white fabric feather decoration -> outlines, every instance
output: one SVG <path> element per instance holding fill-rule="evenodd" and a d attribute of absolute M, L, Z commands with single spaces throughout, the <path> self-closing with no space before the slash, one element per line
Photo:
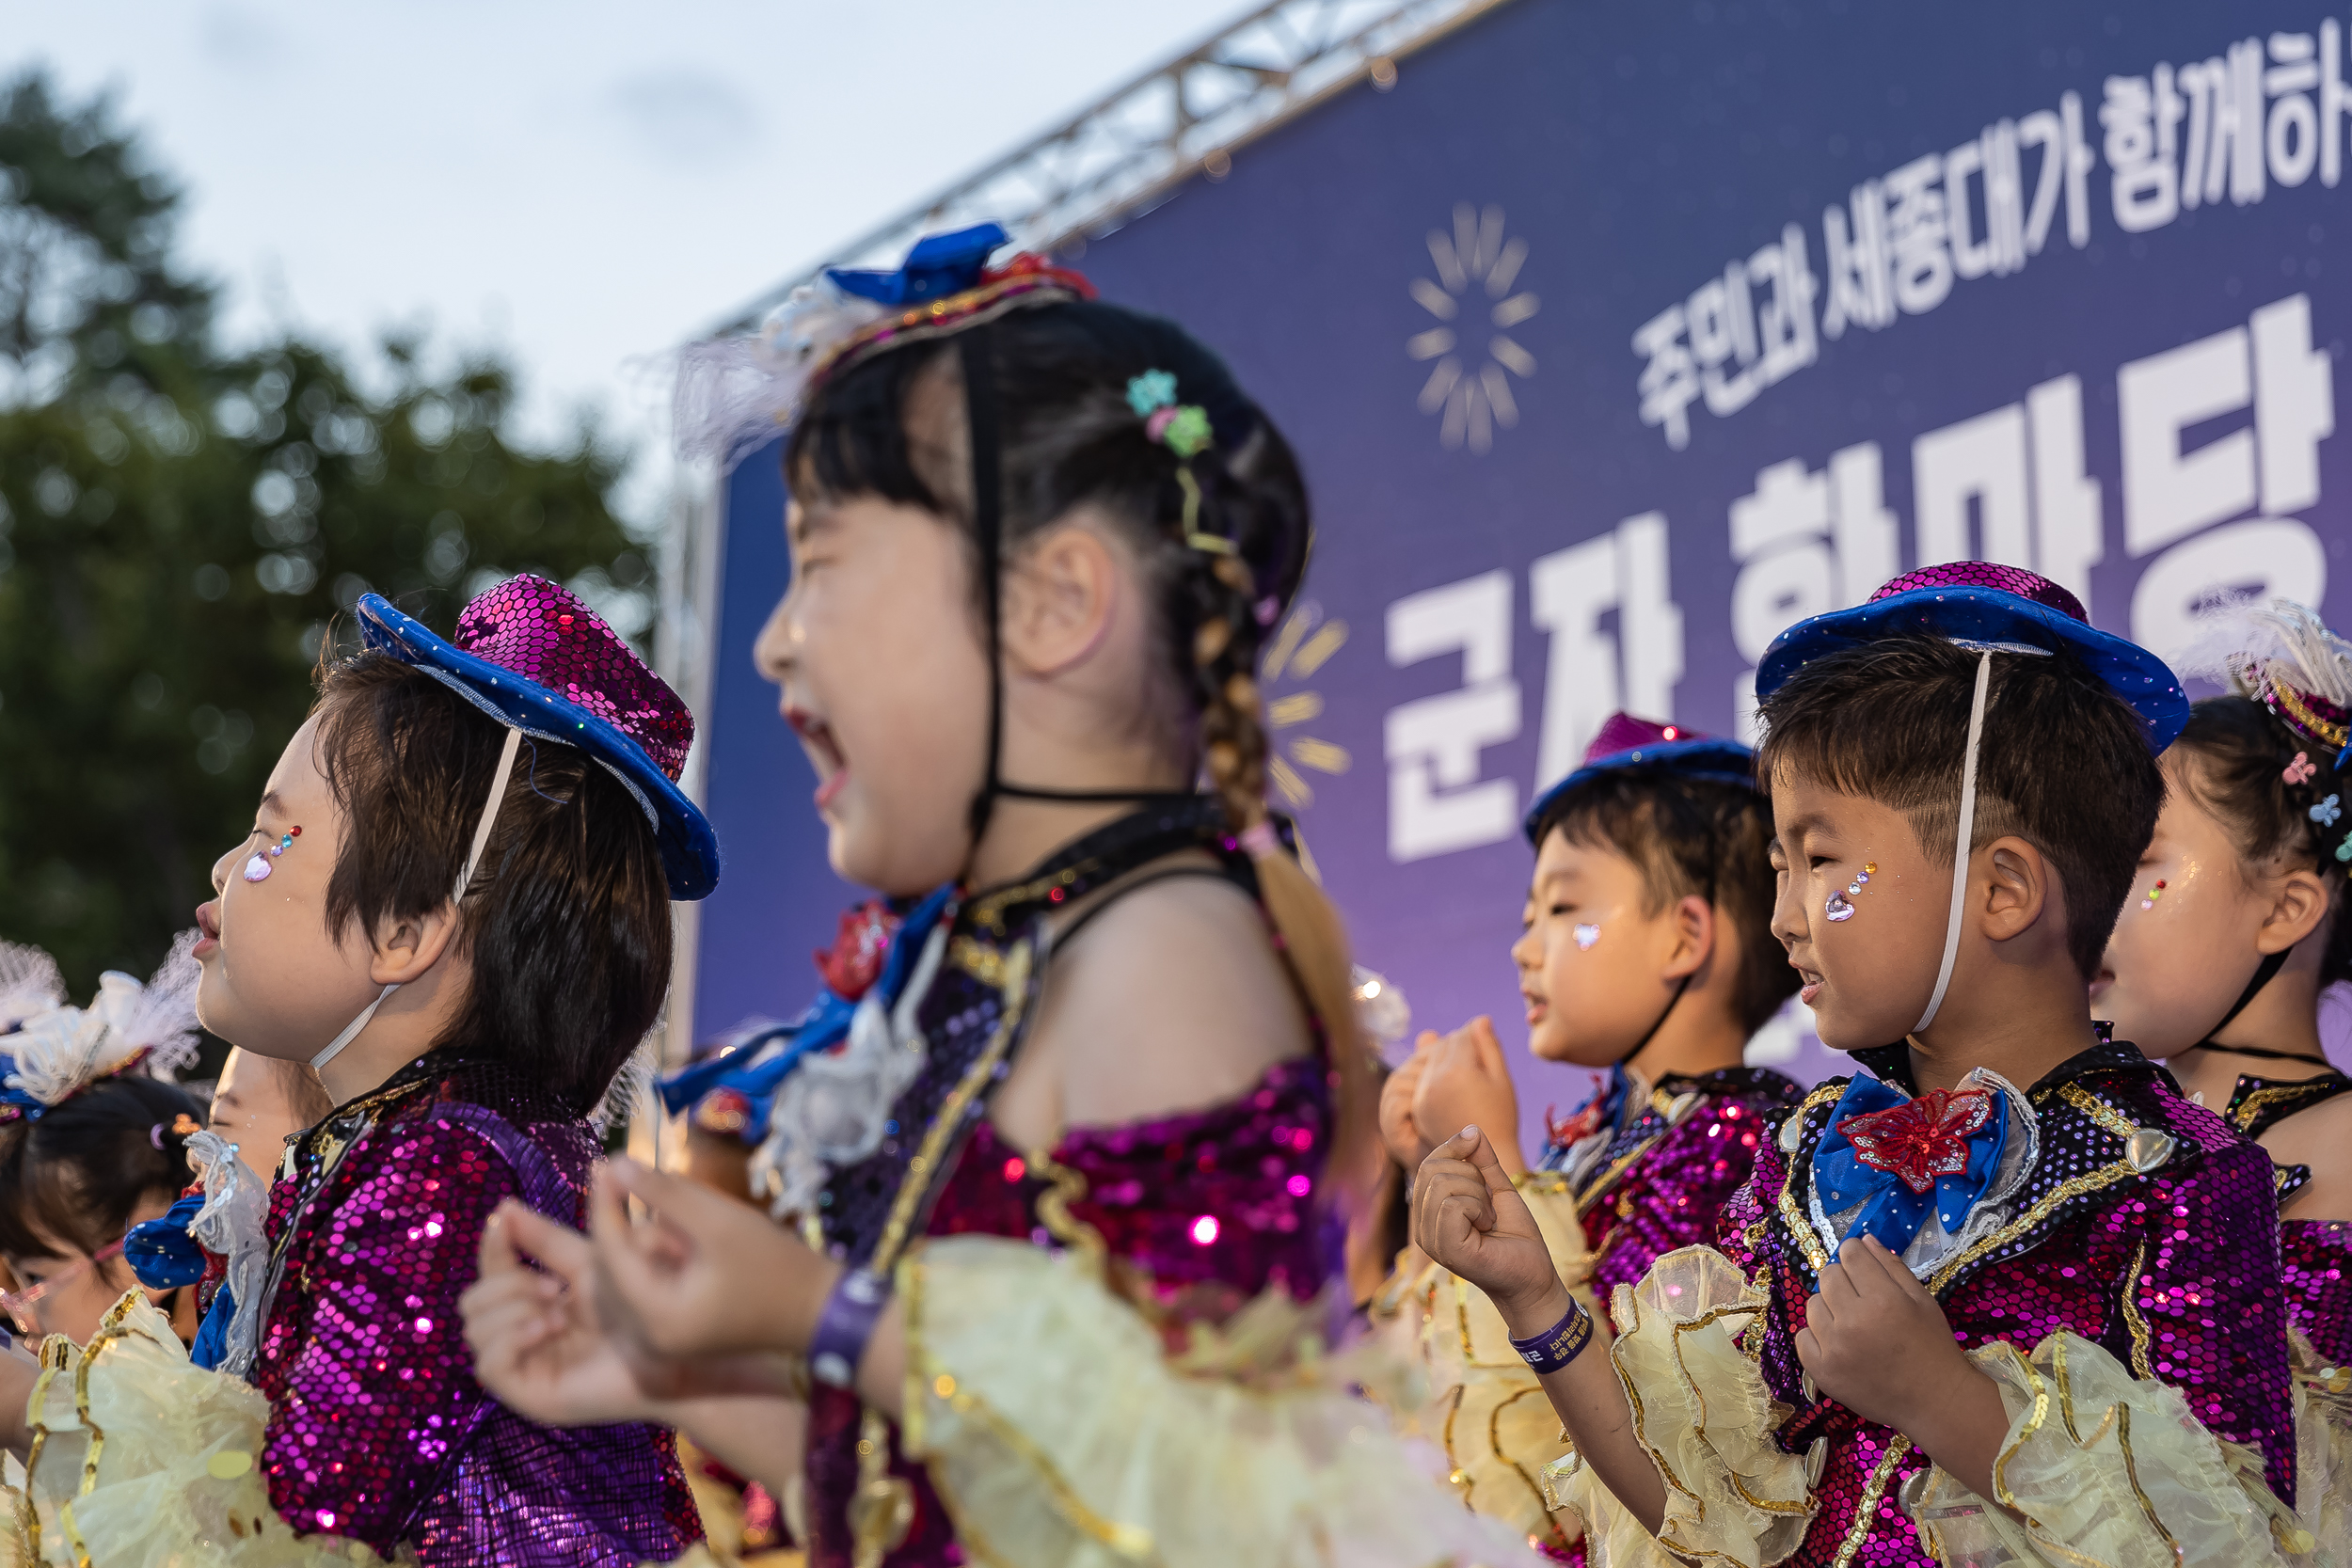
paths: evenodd
<path fill-rule="evenodd" d="M 204 1202 L 187 1231 L 199 1244 L 226 1259 L 226 1283 L 236 1305 L 227 1335 L 228 1350 L 218 1370 L 230 1376 L 244 1376 L 255 1360 L 269 1248 L 265 1228 L 267 1202 L 263 1183 L 254 1179 L 240 1159 L 238 1146 L 207 1130 L 191 1135 L 185 1142 L 186 1153 L 202 1184 Z"/>
<path fill-rule="evenodd" d="M 889 314 L 884 307 L 844 292 L 826 278 L 802 287 L 765 319 L 755 334 L 692 343 L 681 351 L 674 397 L 673 437 L 678 453 L 689 460 L 712 462 L 724 470 L 784 432 L 797 413 L 809 378 L 850 335 Z"/>
<path fill-rule="evenodd" d="M 181 933 L 162 966 L 144 986 L 129 974 L 109 971 L 102 975 L 98 993 L 86 1009 L 61 1005 L 26 1020 L 9 1041 L 16 1067 L 5 1083 L 53 1107 L 75 1091 L 132 1063 L 143 1053 L 151 1053 L 145 1065 L 150 1075 L 169 1082 L 173 1071 L 194 1060 L 199 1025 L 194 1005 L 200 969 L 191 951 L 200 933 L 192 930 Z"/>
<path fill-rule="evenodd" d="M 65 1002 L 66 990 L 57 964 L 45 951 L 28 944 L 0 942 L 0 1035 L 12 1031 L 27 1019 L 57 1007 Z"/>
<path fill-rule="evenodd" d="M 2260 670 L 2269 666 L 2273 677 L 2340 707 L 2352 707 L 2352 645 L 2331 632 L 2314 611 L 2293 600 L 2278 596 L 2265 601 L 2240 600 L 2199 617 L 2191 635 L 2180 647 L 2167 651 L 2167 659 L 2178 674 L 2227 683 L 2239 695 L 2253 695 Z"/>

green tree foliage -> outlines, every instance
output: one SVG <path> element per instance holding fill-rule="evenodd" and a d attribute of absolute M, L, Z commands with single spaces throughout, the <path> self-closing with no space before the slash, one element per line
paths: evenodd
<path fill-rule="evenodd" d="M 350 606 L 373 589 L 444 631 L 471 591 L 520 569 L 569 581 L 633 635 L 649 623 L 653 590 L 646 555 L 607 508 L 620 462 L 586 427 L 564 451 L 523 451 L 504 435 L 515 383 L 504 366 L 486 357 L 437 376 L 415 340 L 388 341 L 364 384 L 334 352 L 294 335 L 231 353 L 215 337 L 212 287 L 176 263 L 170 249 L 178 190 L 145 159 L 103 100 L 69 105 L 36 73 L 0 86 L 0 935 L 49 948 L 80 995 L 107 966 L 145 974 L 206 895 L 213 861 L 238 845 L 271 766 L 306 714 L 323 643 L 351 643 Z"/>

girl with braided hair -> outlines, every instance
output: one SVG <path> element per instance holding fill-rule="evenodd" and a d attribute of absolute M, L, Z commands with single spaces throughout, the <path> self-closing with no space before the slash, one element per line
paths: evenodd
<path fill-rule="evenodd" d="M 1282 436 L 1214 356 L 1173 324 L 1097 302 L 1084 278 L 1028 258 L 988 268 L 1003 231 L 989 227 L 925 241 L 895 274 L 832 273 L 832 294 L 789 305 L 762 340 L 690 364 L 681 422 L 725 457 L 738 429 L 793 424 L 785 457 L 795 578 L 757 651 L 815 767 L 834 869 L 885 896 L 846 922 L 815 1007 L 668 1085 L 672 1104 L 754 1145 L 752 1188 L 775 1219 L 713 1190 L 615 1161 L 586 1237 L 511 1212 L 465 1306 L 480 1377 L 513 1405 L 551 1422 L 663 1418 L 781 1496 L 801 1495 L 812 1564 L 1052 1563 L 1113 1553 L 1182 1563 L 1514 1561 L 1526 1550 L 1421 1472 L 1357 1389 L 1368 1368 L 1327 1349 L 1349 1307 L 1337 1264 L 1345 1214 L 1376 1148 L 1339 924 L 1265 811 L 1257 652 L 1296 589 L 1309 553 L 1306 488 Z M 796 1397 L 805 1402 L 805 1463 L 795 1461 Z"/>

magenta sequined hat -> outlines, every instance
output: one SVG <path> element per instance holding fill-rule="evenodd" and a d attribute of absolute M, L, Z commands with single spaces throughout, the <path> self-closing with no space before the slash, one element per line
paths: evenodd
<path fill-rule="evenodd" d="M 523 573 L 480 594 L 461 611 L 453 638 L 444 640 L 377 594 L 364 594 L 356 608 L 368 649 L 389 654 L 443 682 L 500 722 L 539 738 L 579 747 L 602 763 L 629 788 L 655 829 L 673 899 L 695 900 L 711 893 L 720 872 L 720 852 L 710 823 L 677 786 L 694 734 L 694 720 L 685 704 L 592 609 L 566 588 L 539 577 Z"/>
<path fill-rule="evenodd" d="M 1756 667 L 1756 691 L 1760 698 L 1778 689 L 1798 668 L 1825 654 L 1908 632 L 1940 636 L 1964 648 L 2032 654 L 2067 652 L 2077 657 L 2139 715 L 2152 750 L 2160 752 L 2177 736 L 2188 718 L 2188 702 L 2176 674 L 2160 657 L 2137 644 L 2091 626 L 2081 602 L 2066 588 L 2026 569 L 1972 560 L 1918 568 L 1891 579 L 1864 605 L 1808 618 L 1782 632 Z"/>
<path fill-rule="evenodd" d="M 1621 711 L 1611 716 L 1588 747 L 1583 764 L 1537 796 L 1523 820 L 1523 832 L 1531 843 L 1540 847 L 1540 828 L 1564 795 L 1601 774 L 1645 767 L 1678 777 L 1733 784 L 1755 789 L 1754 751 L 1740 743 L 1683 726 L 1638 718 Z"/>

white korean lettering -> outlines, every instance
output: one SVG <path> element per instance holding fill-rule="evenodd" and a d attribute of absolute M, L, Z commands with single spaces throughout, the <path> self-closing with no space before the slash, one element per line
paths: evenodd
<path fill-rule="evenodd" d="M 1757 308 L 1756 334 L 1762 356 L 1756 372 L 1764 385 L 1772 385 L 1816 360 L 1819 353 L 1813 309 L 1819 286 L 1809 268 L 1804 231 L 1797 224 L 1786 224 L 1779 241 L 1757 249 L 1746 264 L 1750 280 L 1763 293 Z"/>
<path fill-rule="evenodd" d="M 1671 450 L 1685 450 L 1690 440 L 1688 407 L 1700 394 L 1700 382 L 1685 335 L 1685 319 L 1682 305 L 1672 306 L 1640 328 L 1632 339 L 1633 351 L 1644 357 L 1645 367 L 1638 381 L 1642 422 L 1661 428 Z"/>
<path fill-rule="evenodd" d="M 1397 864 L 1505 840 L 1517 830 L 1518 790 L 1510 779 L 1481 779 L 1480 752 L 1518 737 L 1521 727 L 1520 693 L 1510 674 L 1512 583 L 1509 572 L 1500 569 L 1407 596 L 1390 605 L 1387 615 L 1387 657 L 1397 668 L 1458 651 L 1462 660 L 1462 688 L 1403 704 L 1386 714 L 1383 747 L 1390 766 L 1389 853 Z"/>
<path fill-rule="evenodd" d="M 1847 208 L 1832 206 L 1824 211 L 1823 221 L 1827 301 L 1821 327 L 1822 335 L 1834 341 L 1841 337 L 1851 323 L 1876 331 L 1895 319 L 1887 260 L 1884 198 L 1881 185 L 1872 180 L 1853 188 Z"/>
<path fill-rule="evenodd" d="M 1752 401 L 1759 388 L 1754 368 L 1757 354 L 1755 315 L 1744 265 L 1735 259 L 1721 277 L 1708 281 L 1692 293 L 1685 309 L 1691 352 L 1698 365 L 1705 403 L 1709 412 L 1721 418 L 1736 412 Z M 1736 361 L 1738 372 L 1725 374 L 1726 366 Z"/>
<path fill-rule="evenodd" d="M 2111 202 L 2117 225 L 2127 232 L 2142 232 L 2168 225 L 2178 215 L 2181 204 L 2179 171 L 2176 165 L 2178 128 L 2184 110 L 2169 64 L 2158 64 L 2151 77 L 2108 77 L 2099 119 L 2106 129 L 2104 150 L 2112 169 Z M 2046 165 L 2043 184 L 2050 183 Z"/>
<path fill-rule="evenodd" d="M 1621 709 L 1665 721 L 1674 718 L 1674 690 L 1684 670 L 1684 618 L 1670 595 L 1667 521 L 1654 511 L 1624 520 L 1613 531 L 1537 559 L 1530 570 L 1531 620 L 1549 637 L 1537 779 L 1554 781 L 1581 763 L 1585 747 L 1609 715 Z M 1605 627 L 1603 617 L 1613 609 L 1618 621 L 1613 639 Z"/>
<path fill-rule="evenodd" d="M 1887 240 L 1894 301 L 1907 314 L 1924 314 L 1947 297 L 1953 281 L 1952 260 L 1947 247 L 1947 215 L 1944 198 L 1941 154 L 1929 153 L 1905 165 L 1887 175 L 1884 186 L 1888 201 Z"/>
<path fill-rule="evenodd" d="M 2271 99 L 2265 139 L 2265 159 L 2269 179 L 2284 188 L 2299 187 L 2312 174 L 2319 153 L 2318 114 L 2311 94 L 2322 82 L 2312 34 L 2273 34 L 2266 42 L 2272 65 L 2263 73 L 2262 92 Z"/>

